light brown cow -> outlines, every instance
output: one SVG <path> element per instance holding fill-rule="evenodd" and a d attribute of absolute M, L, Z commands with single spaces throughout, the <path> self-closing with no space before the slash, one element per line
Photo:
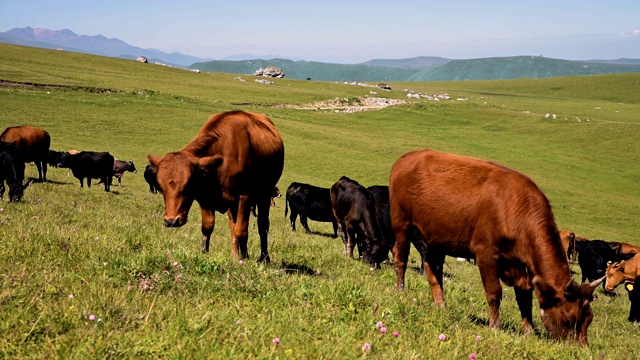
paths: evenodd
<path fill-rule="evenodd" d="M 260 261 L 269 261 L 267 243 L 271 194 L 282 173 L 284 164 L 284 147 L 283 142 L 272 121 L 264 115 L 241 111 L 235 111 L 212 115 L 193 140 L 179 151 L 166 154 L 163 158 L 153 155 L 148 156 L 150 164 L 157 172 L 157 180 L 163 194 L 165 203 L 164 223 L 168 227 L 180 227 L 187 222 L 189 210 L 194 200 L 198 202 L 202 211 L 202 240 L 201 251 L 209 252 L 210 239 L 215 223 L 215 211 L 228 214 L 232 239 L 232 255 L 237 258 L 247 258 L 248 225 L 251 204 L 256 204 L 258 208 L 258 230 L 261 241 L 261 250 Z"/>
<path fill-rule="evenodd" d="M 0 140 L 9 143 L 14 143 L 19 151 L 20 156 L 25 163 L 34 162 L 38 171 L 38 181 L 46 181 L 47 166 L 49 154 L 49 150 L 51 141 L 49 133 L 42 129 L 30 126 L 17 126 L 13 127 L 8 127 L 0 136 Z"/>
<path fill-rule="evenodd" d="M 612 291 L 623 282 L 634 282 L 640 274 L 640 254 L 636 254 L 634 257 L 627 261 L 623 260 L 618 263 L 609 263 L 606 272 L 605 290 Z"/>
<path fill-rule="evenodd" d="M 525 334 L 532 332 L 532 294 L 534 289 L 540 305 L 542 320 L 545 327 L 555 338 L 564 339 L 570 334 L 582 344 L 587 344 L 587 330 L 593 318 L 590 306 L 594 289 L 604 278 L 589 284 L 578 285 L 573 279 L 548 200 L 531 179 L 518 172 L 490 162 L 448 154 L 426 149 L 405 154 L 393 165 L 390 176 L 390 202 L 391 220 L 396 238 L 394 250 L 398 290 L 403 290 L 410 243 L 406 235 L 415 230 L 420 232 L 426 245 L 425 273 L 435 302 L 444 307 L 442 284 L 445 256 L 476 258 L 490 310 L 489 326 L 500 328 L 499 308 L 502 298 L 501 280 L 514 288 Z"/>

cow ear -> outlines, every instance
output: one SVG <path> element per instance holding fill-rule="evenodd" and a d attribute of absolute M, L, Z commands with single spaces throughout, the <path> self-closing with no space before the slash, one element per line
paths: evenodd
<path fill-rule="evenodd" d="M 150 154 L 148 156 L 149 163 L 153 168 L 157 170 L 158 168 L 159 163 L 162 161 L 162 158 L 156 155 Z"/>
<path fill-rule="evenodd" d="M 200 170 L 206 173 L 213 172 L 217 172 L 217 170 L 221 165 L 223 161 L 222 155 L 216 155 L 212 156 L 205 157 L 198 159 L 198 163 Z"/>
<path fill-rule="evenodd" d="M 544 279 L 539 276 L 535 276 L 532 282 L 534 286 L 535 291 L 538 298 L 548 298 L 549 296 L 553 296 L 554 292 L 555 292 L 553 288 L 548 285 Z"/>

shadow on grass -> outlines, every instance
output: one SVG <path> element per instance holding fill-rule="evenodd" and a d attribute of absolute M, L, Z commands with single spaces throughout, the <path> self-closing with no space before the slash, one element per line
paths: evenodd
<path fill-rule="evenodd" d="M 338 237 L 333 235 L 332 233 L 326 233 L 315 231 L 311 231 L 313 232 L 307 232 L 307 234 L 312 235 L 316 235 L 325 237 L 334 239 L 338 239 Z"/>
<path fill-rule="evenodd" d="M 516 324 L 512 323 L 507 324 L 503 323 L 499 331 L 500 331 L 514 335 L 522 335 L 522 328 Z M 488 319 L 480 318 L 473 314 L 472 313 L 469 317 L 470 322 L 476 325 L 489 327 Z M 537 328 L 533 330 L 535 336 L 540 336 L 540 333 Z"/>
<path fill-rule="evenodd" d="M 283 261 L 276 267 L 281 271 L 282 271 L 286 274 L 298 274 L 303 275 L 314 276 L 318 275 L 315 270 L 311 269 L 308 265 L 300 264 L 290 263 Z"/>

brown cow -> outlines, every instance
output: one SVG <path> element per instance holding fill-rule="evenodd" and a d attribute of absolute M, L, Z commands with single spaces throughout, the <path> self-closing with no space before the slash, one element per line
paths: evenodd
<path fill-rule="evenodd" d="M 153 155 L 148 156 L 150 164 L 157 172 L 157 181 L 163 193 L 165 204 L 164 222 L 166 227 L 179 227 L 186 224 L 189 210 L 194 200 L 200 204 L 202 215 L 202 240 L 201 251 L 209 252 L 210 239 L 215 223 L 215 211 L 228 213 L 232 239 L 232 255 L 237 258 L 247 258 L 248 225 L 251 205 L 255 203 L 258 208 L 258 230 L 261 241 L 261 250 L 260 261 L 269 261 L 267 243 L 271 194 L 282 173 L 284 162 L 284 146 L 281 138 L 272 121 L 264 115 L 241 111 L 235 111 L 212 115 L 193 140 L 179 151 L 166 154 L 163 158 Z"/>
<path fill-rule="evenodd" d="M 594 289 L 604 278 L 590 284 L 577 285 L 573 279 L 548 200 L 531 179 L 517 172 L 490 162 L 427 150 L 406 153 L 393 166 L 390 176 L 390 207 L 392 224 L 396 238 L 394 250 L 398 290 L 403 290 L 410 243 L 406 234 L 417 229 L 424 238 L 427 248 L 425 272 L 435 302 L 444 307 L 442 284 L 445 255 L 476 259 L 490 310 L 489 326 L 500 328 L 499 308 L 502 298 L 501 280 L 506 284 L 515 288 L 516 299 L 521 313 L 524 333 L 532 333 L 532 293 L 534 288 L 540 305 L 543 324 L 555 338 L 565 339 L 570 331 L 581 344 L 587 344 L 587 329 L 593 318 L 590 306 Z"/>
<path fill-rule="evenodd" d="M 51 141 L 49 133 L 42 129 L 29 126 L 18 126 L 14 127 L 8 127 L 0 136 L 0 141 L 11 143 L 15 143 L 20 152 L 20 156 L 25 163 L 34 162 L 38 171 L 38 181 L 46 181 L 47 166 L 49 155 L 49 150 Z"/>
<path fill-rule="evenodd" d="M 615 263 L 609 263 L 606 272 L 606 276 L 605 289 L 608 291 L 613 291 L 617 286 L 623 282 L 634 282 L 636 278 L 640 275 L 640 254 L 636 254 L 634 257 L 627 261 L 623 260 Z"/>
<path fill-rule="evenodd" d="M 563 248 L 568 257 L 569 261 L 571 261 L 573 253 L 575 252 L 575 245 L 576 237 L 574 232 L 573 231 L 563 230 L 559 230 L 559 233 Z"/>

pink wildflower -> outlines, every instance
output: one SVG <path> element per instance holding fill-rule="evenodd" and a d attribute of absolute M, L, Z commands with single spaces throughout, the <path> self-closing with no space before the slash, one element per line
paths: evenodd
<path fill-rule="evenodd" d="M 387 332 L 388 329 L 386 327 L 382 327 L 380 330 L 382 334 L 383 332 L 383 334 Z"/>
<path fill-rule="evenodd" d="M 369 343 L 365 343 L 362 347 L 363 352 L 364 351 L 366 351 L 370 350 L 371 347 Z"/>
<path fill-rule="evenodd" d="M 417 299 L 415 298 L 413 298 L 413 302 L 417 302 Z"/>
<path fill-rule="evenodd" d="M 477 335 L 479 336 L 476 336 L 476 341 L 480 341 L 481 340 L 481 336 Z"/>
<path fill-rule="evenodd" d="M 394 337 L 398 337 L 399 335 L 398 331 L 394 331 L 393 334 Z"/>
<path fill-rule="evenodd" d="M 377 328 L 381 328 L 383 327 L 383 323 L 380 321 L 378 322 L 377 322 L 376 326 Z"/>
<path fill-rule="evenodd" d="M 74 297 L 73 293 L 72 295 L 71 293 L 69 296 L 69 299 L 73 299 Z"/>
<path fill-rule="evenodd" d="M 280 341 L 280 339 L 278 338 L 274 338 L 272 341 L 276 346 L 279 345 Z"/>
<path fill-rule="evenodd" d="M 95 316 L 94 315 L 90 315 L 89 318 L 90 321 L 94 321 L 95 320 Z"/>
<path fill-rule="evenodd" d="M 37 220 L 38 218 L 38 216 L 36 215 L 32 217 L 34 218 L 32 219 Z"/>
<path fill-rule="evenodd" d="M 179 265 L 180 264 L 176 261 L 174 261 L 173 265 L 174 267 L 178 267 Z"/>
<path fill-rule="evenodd" d="M 241 259 L 239 262 L 239 265 L 243 265 L 244 263 L 243 259 L 242 261 Z"/>
<path fill-rule="evenodd" d="M 240 319 L 238 319 L 236 323 L 238 325 L 242 324 L 242 320 Z"/>
<path fill-rule="evenodd" d="M 441 334 L 440 333 L 439 338 L 441 341 L 445 341 L 446 339 L 446 338 L 445 334 Z"/>
<path fill-rule="evenodd" d="M 469 359 L 472 360 L 476 360 L 476 356 L 475 353 L 470 353 L 469 355 Z"/>

